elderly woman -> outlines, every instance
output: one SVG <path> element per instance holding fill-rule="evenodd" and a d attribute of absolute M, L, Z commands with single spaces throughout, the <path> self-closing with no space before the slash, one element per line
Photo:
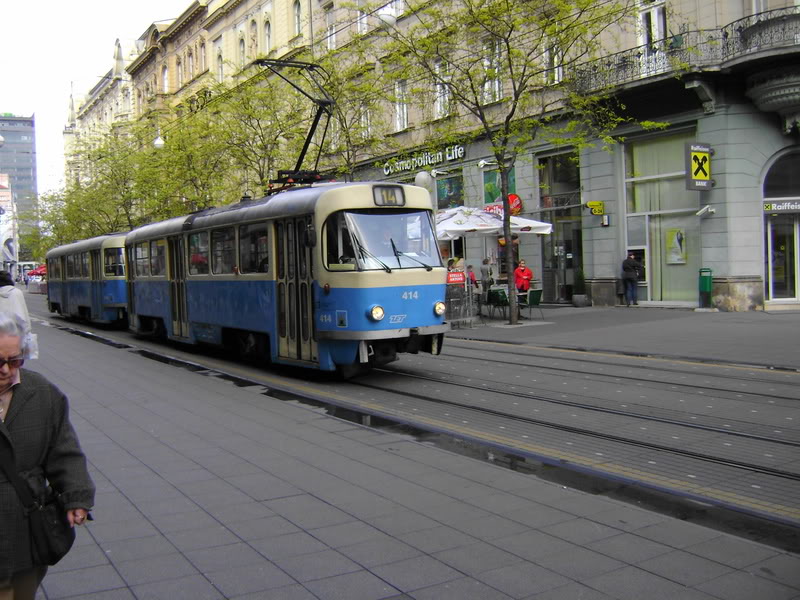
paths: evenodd
<path fill-rule="evenodd" d="M 84 524 L 93 505 L 95 489 L 87 469 L 87 462 L 70 421 L 67 399 L 61 391 L 39 374 L 21 368 L 27 355 L 29 337 L 20 318 L 7 313 L 0 313 L 0 456 L 11 457 L 20 477 L 27 482 L 35 496 L 44 497 L 48 483 L 56 494 L 60 494 L 60 502 L 70 526 Z M 32 553 L 28 522 L 16 489 L 8 479 L 4 470 L 0 470 L 0 599 L 32 600 L 47 570 L 47 565 L 35 564 Z"/>

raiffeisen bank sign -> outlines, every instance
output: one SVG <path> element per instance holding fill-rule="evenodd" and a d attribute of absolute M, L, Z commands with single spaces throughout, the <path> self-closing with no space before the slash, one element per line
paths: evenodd
<path fill-rule="evenodd" d="M 444 163 L 463 159 L 465 155 L 465 147 L 459 144 L 455 144 L 437 152 L 423 152 L 407 157 L 395 159 L 389 161 L 383 165 L 383 171 L 386 176 L 398 173 L 417 170 L 422 168 L 435 166 Z"/>

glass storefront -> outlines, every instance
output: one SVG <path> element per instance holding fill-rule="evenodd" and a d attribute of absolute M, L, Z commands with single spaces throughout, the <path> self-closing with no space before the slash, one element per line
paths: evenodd
<path fill-rule="evenodd" d="M 800 188 L 800 151 L 795 151 L 782 157 L 771 167 L 764 184 L 765 234 L 765 299 L 775 301 L 800 300 L 798 257 L 800 253 Z"/>
<path fill-rule="evenodd" d="M 539 160 L 541 196 L 540 205 L 542 209 L 540 220 L 553 223 L 553 233 L 542 237 L 543 269 L 542 278 L 543 302 L 569 303 L 574 293 L 586 293 L 582 290 L 575 292 L 575 284 L 581 277 L 583 264 L 582 260 L 583 252 L 580 183 L 578 163 L 574 154 L 565 154 L 544 158 Z"/>
<path fill-rule="evenodd" d="M 698 206 L 698 192 L 685 190 L 685 175 L 684 154 L 685 143 L 694 139 L 694 132 L 684 133 L 634 141 L 625 146 L 626 198 L 627 217 L 626 222 L 626 249 L 641 257 L 646 275 L 640 281 L 640 298 L 655 301 L 698 301 L 697 276 L 701 261 L 699 221 L 695 214 Z M 619 256 L 620 265 L 624 257 Z"/>

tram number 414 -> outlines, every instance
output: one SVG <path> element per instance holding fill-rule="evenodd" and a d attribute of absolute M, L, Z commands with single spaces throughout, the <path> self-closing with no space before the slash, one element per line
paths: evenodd
<path fill-rule="evenodd" d="M 403 292 L 401 296 L 403 300 L 418 300 L 419 298 L 419 292 L 417 291 L 405 291 L 407 292 Z"/>

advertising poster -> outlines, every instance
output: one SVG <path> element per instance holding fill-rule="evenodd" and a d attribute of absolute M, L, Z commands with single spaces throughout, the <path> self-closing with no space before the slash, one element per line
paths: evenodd
<path fill-rule="evenodd" d="M 683 229 L 679 228 L 666 229 L 666 238 L 665 242 L 666 252 L 666 264 L 686 264 L 687 260 L 685 240 L 685 233 Z"/>
<path fill-rule="evenodd" d="M 497 169 L 492 171 L 484 171 L 483 175 L 484 191 L 484 204 L 490 204 L 498 202 L 502 202 L 501 193 L 501 188 L 500 173 Z M 509 195 L 516 194 L 516 185 L 515 168 L 512 168 L 508 175 L 509 189 Z"/>
<path fill-rule="evenodd" d="M 463 206 L 463 182 L 460 176 L 436 179 L 437 209 L 441 210 L 458 206 Z"/>

